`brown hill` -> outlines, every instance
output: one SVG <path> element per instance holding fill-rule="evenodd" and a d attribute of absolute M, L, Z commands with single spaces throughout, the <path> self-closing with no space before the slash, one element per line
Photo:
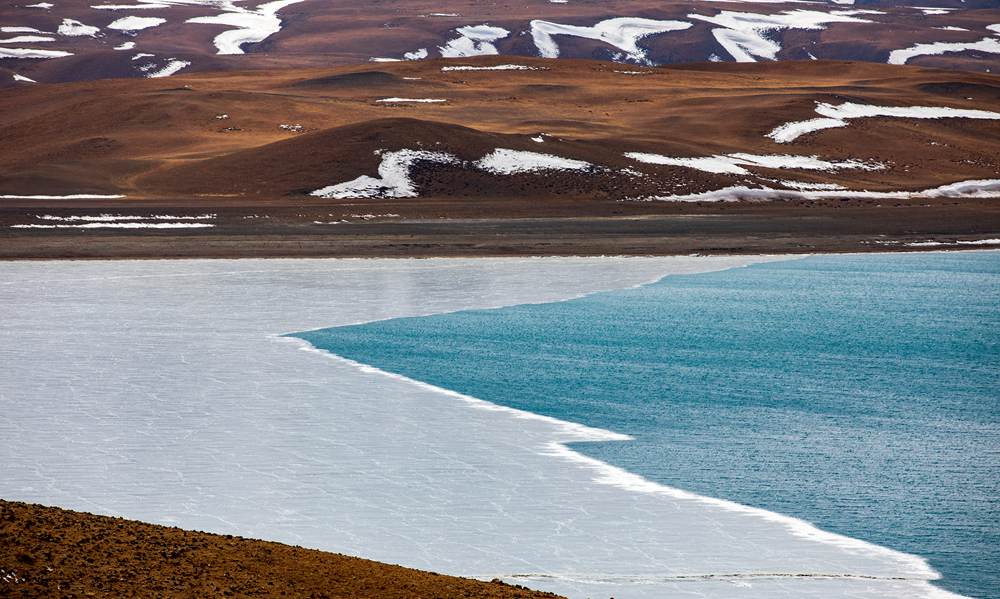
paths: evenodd
<path fill-rule="evenodd" d="M 578 197 L 617 200 L 655 195 L 693 193 L 733 185 L 760 184 L 778 177 L 869 190 L 922 189 L 963 180 L 995 178 L 1000 172 L 1000 120 L 875 118 L 851 119 L 849 126 L 810 133 L 790 143 L 776 143 L 765 135 L 785 122 L 815 118 L 817 102 L 889 106 L 939 106 L 957 109 L 1000 110 L 1000 77 L 857 63 L 797 62 L 758 64 L 710 64 L 624 70 L 619 65 L 586 61 L 518 60 L 517 65 L 534 70 L 441 70 L 458 66 L 489 68 L 510 62 L 500 57 L 461 61 L 426 61 L 340 69 L 180 76 L 165 80 L 116 80 L 51 87 L 24 87 L 0 97 L 5 148 L 0 154 L 0 193 L 12 195 L 91 193 L 121 193 L 133 198 L 184 196 L 303 197 L 308 191 L 378 173 L 379 152 L 405 149 L 449 152 L 462 164 L 418 166 L 420 195 L 447 198 L 550 193 L 553 187 Z M 882 168 L 831 170 L 753 168 L 753 174 L 716 173 L 686 167 L 648 164 L 625 158 L 628 151 L 677 157 L 700 157 L 736 153 L 818 156 L 827 161 L 864 161 Z M 496 176 L 470 165 L 497 149 L 531 151 L 594 164 L 590 173 L 543 172 Z M 393 97 L 440 102 L 381 102 Z"/>
<path fill-rule="evenodd" d="M 1000 120 L 957 118 L 850 118 L 842 126 L 809 133 L 785 144 L 766 136 L 783 123 L 819 118 L 816 104 L 892 107 L 929 106 L 1000 113 L 1000 77 L 873 64 L 812 61 L 639 68 L 604 62 L 483 57 L 465 60 L 404 62 L 339 68 L 183 75 L 159 80 L 110 80 L 53 86 L 24 86 L 0 95 L 0 139 L 0 256 L 12 257 L 414 255 L 853 251 L 918 248 L 905 243 L 932 240 L 948 243 L 1000 237 L 1000 206 L 995 199 L 947 191 L 932 197 L 905 194 L 967 180 L 990 181 L 1000 178 Z M 780 190 L 735 201 L 675 201 L 668 198 L 731 188 Z M 212 215 L 197 228 L 152 227 L 149 221 L 174 216 Z M 147 221 L 131 225 L 79 221 L 106 213 Z M 392 165 L 400 149 L 448 156 L 448 161 L 426 159 L 426 154 Z M 123 194 L 125 198 L 32 198 L 71 194 Z M 418 197 L 390 197 L 394 177 Z M 668 164 L 637 160 L 634 152 L 660 155 Z M 526 168 L 534 160 L 581 168 Z M 309 193 L 332 185 L 338 197 L 318 198 Z M 379 102 L 394 97 L 444 102 Z M 486 70 L 513 64 L 520 70 Z M 871 197 L 853 192 L 883 192 Z"/>

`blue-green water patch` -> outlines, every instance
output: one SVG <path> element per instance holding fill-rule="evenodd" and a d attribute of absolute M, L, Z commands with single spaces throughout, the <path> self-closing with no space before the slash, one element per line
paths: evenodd
<path fill-rule="evenodd" d="M 1000 253 L 821 256 L 698 275 L 674 276 L 641 288 L 602 293 L 570 301 L 401 319 L 295 334 L 320 348 L 376 367 L 496 403 L 632 435 L 636 441 L 577 445 L 577 450 L 662 483 L 807 519 L 826 529 L 923 556 L 944 575 L 941 586 L 975 597 L 1000 599 L 1000 264 Z"/>

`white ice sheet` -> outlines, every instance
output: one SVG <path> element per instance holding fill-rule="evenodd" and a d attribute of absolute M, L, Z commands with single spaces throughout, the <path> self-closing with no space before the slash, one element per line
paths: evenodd
<path fill-rule="evenodd" d="M 693 272 L 743 265 L 749 258 L 680 258 L 616 259 L 116 261 L 0 263 L 0 411 L 0 496 L 197 529 L 271 539 L 460 575 L 504 579 L 579 597 L 923 597 L 937 592 L 925 581 L 934 575 L 920 559 L 822 532 L 800 521 L 659 486 L 572 452 L 561 443 L 609 434 L 484 404 L 302 349 L 303 343 L 275 337 L 280 333 L 408 315 L 569 298 L 595 290 L 630 286 L 674 272 Z"/>

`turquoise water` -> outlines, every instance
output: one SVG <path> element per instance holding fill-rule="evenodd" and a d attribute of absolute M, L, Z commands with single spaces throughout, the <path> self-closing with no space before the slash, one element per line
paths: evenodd
<path fill-rule="evenodd" d="M 1000 599 L 1000 263 L 1000 253 L 821 256 L 706 274 L 670 277 L 643 288 L 602 293 L 571 301 L 402 319 L 296 334 L 318 347 L 373 366 L 501 404 L 633 435 L 637 441 L 576 445 L 577 450 L 665 484 L 804 518 L 827 529 L 926 557 L 944 576 L 940 586 L 975 597 Z"/>

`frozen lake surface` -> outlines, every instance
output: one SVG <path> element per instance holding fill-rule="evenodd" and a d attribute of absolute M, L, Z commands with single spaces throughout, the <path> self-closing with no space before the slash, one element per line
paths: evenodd
<path fill-rule="evenodd" d="M 564 442 L 613 439 L 620 436 L 481 402 L 312 351 L 283 333 L 398 317 L 561 299 L 649 282 L 671 273 L 691 273 L 745 265 L 765 258 L 670 258 L 48 262 L 0 263 L 0 303 L 4 308 L 0 330 L 0 463 L 0 496 L 200 530 L 269 539 L 459 575 L 503 579 L 578 597 L 949 597 L 927 582 L 937 575 L 919 558 L 821 531 L 802 521 L 661 486 L 566 449 Z"/>
<path fill-rule="evenodd" d="M 630 435 L 634 440 L 575 444 L 573 450 L 666 485 L 802 518 L 828 530 L 925 557 L 943 576 L 938 586 L 982 599 L 1000 599 L 1000 531 L 996 517 L 1000 509 L 1000 337 L 1000 251 L 936 253 L 823 255 L 708 273 L 672 276 L 642 287 L 598 293 L 567 301 L 397 319 L 295 334 L 329 353 L 497 404 Z"/>

